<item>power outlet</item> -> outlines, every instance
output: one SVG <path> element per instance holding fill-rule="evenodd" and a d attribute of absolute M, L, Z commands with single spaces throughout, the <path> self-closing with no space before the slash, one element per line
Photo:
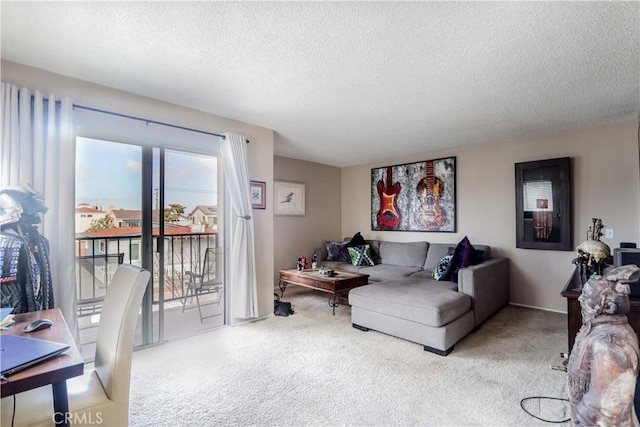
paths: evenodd
<path fill-rule="evenodd" d="M 604 231 L 604 237 L 608 239 L 613 239 L 614 237 L 614 229 L 612 228 L 605 228 Z"/>

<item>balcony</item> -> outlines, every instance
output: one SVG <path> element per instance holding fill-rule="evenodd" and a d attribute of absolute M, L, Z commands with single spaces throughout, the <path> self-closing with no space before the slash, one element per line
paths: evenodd
<path fill-rule="evenodd" d="M 188 281 L 187 271 L 201 272 L 206 248 L 218 248 L 218 233 L 189 233 L 167 235 L 164 239 L 164 258 L 158 251 L 158 236 L 153 237 L 153 258 L 152 277 L 153 285 L 152 306 L 153 342 L 158 342 L 161 310 L 164 317 L 164 339 L 169 340 L 183 337 L 221 326 L 224 322 L 224 300 L 220 304 L 205 307 L 208 315 L 216 316 L 201 322 L 197 310 L 182 310 Z M 141 234 L 112 237 L 76 237 L 76 301 L 82 353 L 86 360 L 91 360 L 95 349 L 97 327 L 104 297 L 114 273 L 119 264 L 126 263 L 141 266 Z M 137 327 L 135 342 L 137 346 L 142 344 L 141 328 Z M 200 299 L 204 303 L 215 295 L 206 295 Z M 187 308 L 196 306 L 194 301 L 187 300 Z M 223 277 L 223 264 L 215 269 Z"/>

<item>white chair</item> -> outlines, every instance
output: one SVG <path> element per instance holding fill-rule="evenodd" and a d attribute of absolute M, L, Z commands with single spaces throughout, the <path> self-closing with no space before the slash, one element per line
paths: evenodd
<path fill-rule="evenodd" d="M 99 324 L 96 345 L 94 369 L 81 376 L 67 381 L 70 414 L 72 414 L 71 422 L 79 426 L 83 422 L 107 426 L 128 426 L 130 379 L 134 336 L 140 307 L 150 276 L 148 271 L 129 264 L 122 264 L 116 270 L 105 297 Z M 53 405 L 51 387 L 46 386 L 15 395 L 16 401 L 15 426 L 37 425 L 41 426 L 52 425 Z M 8 397 L 1 400 L 1 426 L 10 426 L 13 409 L 13 397 Z"/>

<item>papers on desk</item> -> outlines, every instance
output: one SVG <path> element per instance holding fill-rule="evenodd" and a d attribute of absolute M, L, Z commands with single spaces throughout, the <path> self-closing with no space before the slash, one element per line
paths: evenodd
<path fill-rule="evenodd" d="M 14 324 L 15 323 L 14 319 L 14 315 L 10 313 L 12 313 L 14 309 L 13 307 L 9 307 L 5 308 L 0 308 L 0 328 L 6 328 Z"/>

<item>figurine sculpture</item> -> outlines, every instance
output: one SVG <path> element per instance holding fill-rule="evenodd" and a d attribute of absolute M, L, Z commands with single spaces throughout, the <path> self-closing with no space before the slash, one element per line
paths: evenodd
<path fill-rule="evenodd" d="M 611 270 L 603 276 L 594 275 L 584 286 L 579 299 L 581 305 L 583 325 L 576 336 L 575 343 L 568 360 L 568 384 L 572 423 L 577 426 L 624 426 L 639 425 L 634 410 L 634 396 L 638 371 L 639 349 L 637 336 L 628 323 L 630 284 L 640 279 L 640 268 L 634 265 L 626 265 Z"/>
<path fill-rule="evenodd" d="M 609 246 L 600 240 L 603 235 L 602 231 L 604 227 L 601 219 L 597 218 L 592 218 L 593 224 L 587 231 L 587 240 L 581 243 L 576 249 L 578 254 L 577 258 L 572 262 L 577 265 L 580 271 L 582 284 L 584 284 L 589 276 L 593 273 L 601 274 L 606 264 L 606 259 L 610 256 L 611 252 Z"/>
<path fill-rule="evenodd" d="M 40 234 L 36 225 L 40 222 L 40 213 L 46 213 L 47 209 L 42 203 L 41 197 L 35 192 L 22 187 L 0 188 L 0 300 L 2 307 L 14 307 L 14 313 L 20 313 L 43 310 L 54 307 L 53 291 L 49 258 L 49 241 Z"/>

